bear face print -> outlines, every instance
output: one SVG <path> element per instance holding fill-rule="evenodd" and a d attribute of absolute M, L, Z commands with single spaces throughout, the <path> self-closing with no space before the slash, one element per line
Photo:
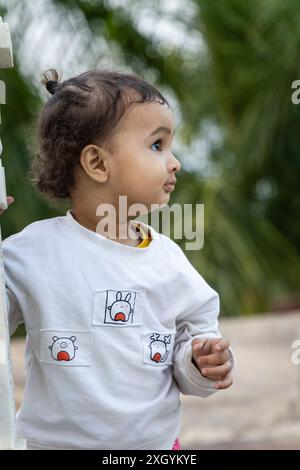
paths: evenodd
<path fill-rule="evenodd" d="M 75 357 L 75 351 L 79 348 L 75 344 L 76 338 L 75 336 L 67 337 L 62 337 L 52 336 L 53 344 L 49 348 L 51 351 L 51 355 L 54 360 L 59 361 L 72 361 Z"/>
<path fill-rule="evenodd" d="M 124 297 L 126 298 L 122 300 L 122 294 L 119 290 L 116 295 L 116 299 L 111 305 L 107 307 L 110 313 L 110 318 L 115 322 L 122 322 L 124 323 L 128 321 L 133 310 L 130 303 L 131 295 L 131 293 L 129 293 Z"/>
<path fill-rule="evenodd" d="M 150 350 L 150 360 L 156 363 L 161 363 L 166 361 L 168 357 L 169 352 L 168 347 L 171 341 L 171 335 L 162 336 L 159 334 L 154 333 L 150 337 L 151 341 L 152 340 L 148 346 Z"/>

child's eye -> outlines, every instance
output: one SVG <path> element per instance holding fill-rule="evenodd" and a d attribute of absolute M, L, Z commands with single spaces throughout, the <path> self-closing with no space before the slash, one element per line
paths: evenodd
<path fill-rule="evenodd" d="M 158 143 L 162 143 L 162 140 L 160 139 L 158 140 L 151 145 L 151 147 L 158 144 Z"/>

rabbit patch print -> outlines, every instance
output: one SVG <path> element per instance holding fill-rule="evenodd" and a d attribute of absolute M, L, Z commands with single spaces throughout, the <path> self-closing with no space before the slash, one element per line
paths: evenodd
<path fill-rule="evenodd" d="M 69 338 L 67 337 L 62 337 L 52 336 L 53 344 L 48 347 L 51 351 L 51 355 L 54 360 L 61 361 L 72 361 L 75 357 L 75 351 L 79 348 L 75 344 L 76 339 L 75 335 Z"/>
<path fill-rule="evenodd" d="M 124 299 L 122 299 L 122 294 L 119 290 L 116 295 L 116 299 L 111 305 L 107 306 L 108 311 L 109 309 L 110 314 L 110 318 L 115 322 L 123 322 L 123 323 L 127 322 L 130 318 L 132 311 L 133 313 L 133 309 L 131 306 L 130 300 L 132 296 L 132 293 L 127 293 Z"/>
<path fill-rule="evenodd" d="M 143 291 L 123 290 L 115 290 L 110 289 L 103 291 L 96 291 L 94 296 L 93 315 L 93 325 L 111 325 L 123 327 L 139 325 L 142 323 L 143 303 L 144 293 Z"/>
<path fill-rule="evenodd" d="M 142 336 L 143 350 L 143 362 L 150 365 L 155 366 L 159 366 L 168 365 L 172 363 L 172 354 L 175 334 L 160 333 L 155 332 Z"/>

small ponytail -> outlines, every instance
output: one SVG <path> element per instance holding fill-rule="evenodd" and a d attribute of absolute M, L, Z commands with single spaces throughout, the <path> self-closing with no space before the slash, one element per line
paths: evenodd
<path fill-rule="evenodd" d="M 58 72 L 54 69 L 48 69 L 48 70 L 42 73 L 41 76 L 41 83 L 45 85 L 48 92 L 52 95 L 53 95 L 56 89 L 60 85 Z"/>

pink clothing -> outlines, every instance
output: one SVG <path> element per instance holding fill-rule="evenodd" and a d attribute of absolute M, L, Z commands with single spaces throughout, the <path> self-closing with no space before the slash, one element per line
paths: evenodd
<path fill-rule="evenodd" d="M 182 449 L 180 447 L 179 439 L 177 438 L 174 443 L 172 449 L 173 450 L 178 450 Z"/>

